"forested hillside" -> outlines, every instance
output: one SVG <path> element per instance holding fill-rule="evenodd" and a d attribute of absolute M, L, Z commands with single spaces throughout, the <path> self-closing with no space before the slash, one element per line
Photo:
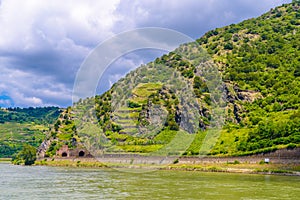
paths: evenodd
<path fill-rule="evenodd" d="M 248 20 L 210 31 L 195 42 L 182 45 L 172 52 L 136 69 L 117 82 L 110 90 L 101 95 L 80 101 L 66 111 L 64 115 L 60 117 L 52 133 L 52 138 L 55 142 L 51 149 L 57 149 L 64 144 L 71 145 L 71 141 L 92 137 L 94 143 L 101 140 L 102 148 L 110 152 L 123 152 L 146 153 L 158 151 L 168 146 L 175 146 L 181 143 L 192 141 L 189 147 L 182 153 L 186 155 L 199 155 L 205 137 L 212 133 L 207 130 L 222 125 L 221 133 L 215 146 L 208 153 L 212 155 L 242 155 L 273 151 L 279 148 L 294 148 L 300 144 L 300 32 L 300 4 L 295 2 L 280 6 L 257 18 Z M 219 109 L 224 107 L 224 125 L 216 113 L 216 104 Z M 222 79 L 222 84 L 218 85 L 218 73 L 212 70 L 206 70 L 211 66 L 216 66 Z M 197 123 L 191 122 L 187 118 L 197 119 Z M 219 90 L 224 93 L 217 93 L 212 90 Z M 181 142 L 175 144 L 176 139 Z M 190 89 L 194 95 L 189 94 Z M 88 127 L 83 124 L 90 123 Z M 212 81 L 215 85 L 211 86 Z"/>
<path fill-rule="evenodd" d="M 237 101 L 241 103 L 241 108 L 237 109 L 238 114 L 237 118 L 238 126 L 234 123 L 228 123 L 227 132 L 236 133 L 237 135 L 231 135 L 231 139 L 235 138 L 235 141 L 227 142 L 228 136 L 223 135 L 224 140 L 220 139 L 220 149 L 215 148 L 215 153 L 226 153 L 226 151 L 252 151 L 268 147 L 276 147 L 289 144 L 292 147 L 300 143 L 300 113 L 299 111 L 300 99 L 300 21 L 299 2 L 278 7 L 263 15 L 255 19 L 250 19 L 238 24 L 210 31 L 197 41 L 208 51 L 223 72 L 223 80 L 238 88 L 235 90 L 254 91 L 259 93 L 261 97 L 249 102 L 243 102 L 238 96 Z M 244 131 L 245 139 L 239 142 L 239 137 Z"/>
<path fill-rule="evenodd" d="M 58 107 L 47 107 L 35 108 L 29 107 L 31 108 L 1 108 L 0 111 L 0 157 L 10 157 L 22 148 L 23 144 L 29 144 L 37 148 L 45 138 L 49 130 L 50 124 L 53 124 L 57 119 L 61 111 Z"/>
<path fill-rule="evenodd" d="M 27 108 L 20 108 L 16 107 L 18 108 L 11 108 L 1 109 L 0 107 L 0 125 L 2 122 L 2 124 L 6 122 L 29 123 L 33 123 L 32 122 L 39 124 L 50 124 L 56 121 L 56 120 L 59 115 L 60 111 L 58 107 L 41 107 L 35 108 L 31 107 Z"/>

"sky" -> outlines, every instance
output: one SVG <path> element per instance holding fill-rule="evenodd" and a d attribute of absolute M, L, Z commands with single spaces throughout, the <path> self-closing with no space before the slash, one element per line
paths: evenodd
<path fill-rule="evenodd" d="M 55 0 L 42 1 L 36 0 L 0 0 L 0 107 L 28 107 L 53 106 L 66 107 L 72 105 L 72 91 L 77 72 L 88 55 L 100 44 L 114 36 L 126 31 L 147 27 L 157 27 L 166 28 L 181 32 L 194 39 L 200 38 L 203 34 L 210 30 L 258 16 L 277 6 L 291 2 L 291 0 L 174 0 L 112 0 L 108 1 L 102 0 L 67 0 L 63 1 Z M 106 90 L 127 72 L 134 69 L 140 65 L 150 61 L 166 52 L 154 50 L 142 50 L 129 53 L 118 59 L 113 63 L 102 77 L 97 91 L 100 93 Z"/>

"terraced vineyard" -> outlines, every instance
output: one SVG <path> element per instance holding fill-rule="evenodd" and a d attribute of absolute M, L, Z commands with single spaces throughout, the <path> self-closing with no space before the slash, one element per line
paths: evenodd
<path fill-rule="evenodd" d="M 38 147 L 44 139 L 49 129 L 50 128 L 44 125 L 29 124 L 25 123 L 24 124 L 16 123 L 6 123 L 0 125 L 0 157 L 10 157 L 15 153 L 22 149 L 23 144 L 29 144 L 35 147 Z"/>
<path fill-rule="evenodd" d="M 4 109 L 0 108 L 0 157 L 11 157 L 22 148 L 24 144 L 29 144 L 37 148 L 46 137 L 50 128 L 51 124 L 56 121 L 60 113 L 60 109 L 57 107 L 51 107 L 35 108 L 29 107 L 31 108 L 10 108 Z"/>
<path fill-rule="evenodd" d="M 135 134 L 139 133 L 139 129 L 142 107 L 142 106 L 146 104 L 148 99 L 152 94 L 156 93 L 162 88 L 162 84 L 160 83 L 142 83 L 144 84 L 139 84 L 133 89 L 132 93 L 132 97 L 128 99 L 128 103 L 127 107 L 122 107 L 113 112 L 113 116 L 112 118 L 114 123 L 121 128 L 120 133 L 123 134 L 135 135 Z"/>

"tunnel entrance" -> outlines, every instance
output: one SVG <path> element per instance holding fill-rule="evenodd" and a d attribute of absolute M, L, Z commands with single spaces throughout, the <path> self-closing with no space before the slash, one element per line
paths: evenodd
<path fill-rule="evenodd" d="M 67 153 L 65 152 L 63 152 L 62 155 L 62 157 L 67 157 Z"/>
<path fill-rule="evenodd" d="M 85 155 L 84 151 L 80 151 L 79 153 L 79 157 L 83 157 Z"/>

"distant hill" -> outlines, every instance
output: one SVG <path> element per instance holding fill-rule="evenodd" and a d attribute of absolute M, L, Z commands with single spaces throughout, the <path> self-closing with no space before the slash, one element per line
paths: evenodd
<path fill-rule="evenodd" d="M 111 89 L 101 95 L 80 101 L 68 109 L 60 116 L 51 132 L 51 138 L 52 144 L 48 150 L 50 156 L 65 143 L 72 149 L 72 141 L 86 141 L 92 138 L 87 144 L 94 145 L 101 144 L 104 149 L 110 152 L 148 153 L 175 146 L 181 142 L 193 140 L 191 144 L 183 154 L 188 155 L 198 155 L 204 138 L 212 133 L 206 130 L 217 125 L 218 121 L 214 113 L 214 104 L 223 105 L 225 122 L 217 142 L 213 149 L 208 153 L 212 155 L 243 155 L 274 151 L 279 148 L 294 148 L 300 145 L 300 29 L 300 3 L 294 2 L 273 9 L 259 17 L 210 31 L 193 43 L 183 44 L 174 51 L 136 69 L 114 84 Z M 216 72 L 207 70 L 212 65 L 216 66 L 223 81 L 222 87 L 224 94 L 212 93 L 212 87 L 206 78 L 216 76 Z M 191 115 L 193 120 L 197 118 L 194 124 L 187 121 Z M 189 88 L 194 93 L 190 97 Z M 178 138 L 179 143 L 171 143 Z"/>
<path fill-rule="evenodd" d="M 50 124 L 53 124 L 57 119 L 61 111 L 58 107 L 45 107 L 35 108 L 29 107 L 31 108 L 1 108 L 0 111 L 0 157 L 11 157 L 15 153 L 21 149 L 23 144 L 26 143 L 36 147 L 38 147 L 45 138 L 49 130 Z"/>
<path fill-rule="evenodd" d="M 31 107 L 27 108 L 20 108 L 16 107 L 18 108 L 12 108 L 0 109 L 0 124 L 3 123 L 1 124 L 8 122 L 27 123 L 31 123 L 33 122 L 39 124 L 50 124 L 56 121 L 60 113 L 60 109 L 57 107 L 39 107 L 35 108 Z"/>

